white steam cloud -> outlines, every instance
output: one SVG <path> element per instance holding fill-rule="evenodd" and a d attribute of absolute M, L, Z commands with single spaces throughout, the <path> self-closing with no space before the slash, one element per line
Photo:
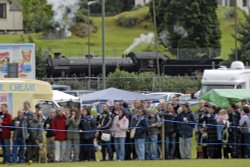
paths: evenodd
<path fill-rule="evenodd" d="M 174 25 L 173 29 L 174 27 L 174 32 L 179 35 L 183 38 L 184 38 L 188 37 L 188 33 L 183 26 L 178 25 Z"/>
<path fill-rule="evenodd" d="M 76 13 L 80 6 L 79 4 L 80 0 L 47 0 L 48 4 L 52 6 L 52 9 L 54 13 L 53 17 L 54 21 L 58 22 L 59 24 L 58 30 L 62 30 L 64 31 L 64 35 L 67 37 L 71 36 L 71 32 L 69 30 L 70 26 L 72 26 L 74 22 L 73 19 Z"/>
<path fill-rule="evenodd" d="M 170 34 L 168 31 L 163 31 L 159 33 L 159 38 L 161 41 L 165 46 L 169 46 L 170 44 L 169 39 L 168 41 Z"/>
<path fill-rule="evenodd" d="M 154 34 L 152 33 L 148 33 L 147 35 L 143 34 L 140 35 L 140 37 L 136 38 L 132 44 L 123 52 L 126 54 L 128 54 L 130 52 L 136 47 L 140 44 L 143 43 L 148 44 L 152 43 L 154 38 Z"/>

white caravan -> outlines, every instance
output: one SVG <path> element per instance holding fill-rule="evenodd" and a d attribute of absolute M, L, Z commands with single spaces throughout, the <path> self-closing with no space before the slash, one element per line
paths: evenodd
<path fill-rule="evenodd" d="M 246 69 L 243 63 L 239 61 L 234 61 L 229 69 L 225 67 L 222 67 L 218 69 L 205 70 L 202 79 L 202 87 L 200 92 L 200 96 L 212 89 L 249 89 L 250 87 L 250 69 Z"/>

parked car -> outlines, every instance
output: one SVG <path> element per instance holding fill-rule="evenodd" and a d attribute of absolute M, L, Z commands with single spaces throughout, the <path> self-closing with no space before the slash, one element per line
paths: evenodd
<path fill-rule="evenodd" d="M 173 97 L 177 97 L 176 96 L 178 97 L 184 94 L 180 93 L 174 92 L 155 92 L 153 93 L 149 93 L 149 95 L 153 96 L 158 99 L 161 101 L 159 102 L 168 102 L 172 101 Z"/>
<path fill-rule="evenodd" d="M 181 105 L 186 103 L 190 106 L 196 105 L 200 102 L 196 99 L 192 99 L 192 95 L 190 94 L 184 94 L 180 96 L 179 97 L 179 104 Z"/>
<path fill-rule="evenodd" d="M 59 85 L 53 84 L 52 86 L 51 84 L 52 90 L 65 91 L 70 91 L 71 90 L 71 86 L 65 85 Z"/>
<path fill-rule="evenodd" d="M 84 94 L 92 93 L 96 90 L 67 90 L 63 92 L 66 93 L 76 97 L 79 97 Z"/>

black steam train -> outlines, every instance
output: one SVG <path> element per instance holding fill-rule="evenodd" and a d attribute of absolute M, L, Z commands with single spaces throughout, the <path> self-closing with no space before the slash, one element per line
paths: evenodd
<path fill-rule="evenodd" d="M 171 59 L 168 57 L 159 53 L 153 52 L 130 52 L 126 57 L 122 58 L 116 58 L 106 57 L 106 74 L 116 71 L 114 70 L 118 67 L 122 70 L 130 72 L 153 72 L 157 73 L 158 70 L 157 65 L 158 64 L 160 74 L 173 76 L 180 75 L 180 76 L 187 75 L 192 75 L 196 72 L 201 72 L 205 69 L 219 68 L 222 59 L 210 59 L 206 57 L 198 59 L 181 60 L 179 59 Z M 50 56 L 47 61 L 46 72 L 47 70 L 47 77 L 70 77 L 74 76 L 81 77 L 89 76 L 90 73 L 92 77 L 93 76 L 101 76 L 102 72 L 102 57 L 85 56 L 87 57 L 64 57 L 59 53 L 55 53 L 54 57 Z"/>

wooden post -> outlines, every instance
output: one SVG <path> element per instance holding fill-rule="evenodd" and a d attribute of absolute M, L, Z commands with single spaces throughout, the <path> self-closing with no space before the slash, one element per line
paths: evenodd
<path fill-rule="evenodd" d="M 162 160 L 165 160 L 165 124 L 164 117 L 162 118 L 163 120 L 163 122 L 161 130 L 161 145 L 162 149 L 161 147 L 162 153 Z"/>

